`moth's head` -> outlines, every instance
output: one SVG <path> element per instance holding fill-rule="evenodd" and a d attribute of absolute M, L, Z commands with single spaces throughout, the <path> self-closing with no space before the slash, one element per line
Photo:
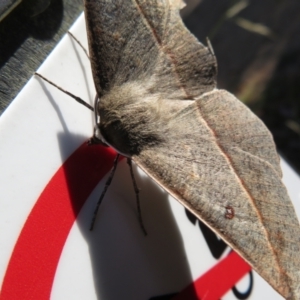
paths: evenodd
<path fill-rule="evenodd" d="M 101 144 L 106 146 L 110 146 L 118 152 L 124 156 L 130 156 L 131 152 L 128 146 L 127 139 L 126 137 L 124 141 L 124 130 L 121 119 L 124 112 L 124 104 L 128 104 L 129 100 L 135 98 L 128 94 L 128 89 L 119 88 L 115 91 L 110 92 L 100 97 L 96 96 L 94 103 L 94 115 L 95 121 L 94 132 L 93 137 L 89 140 L 90 144 Z"/>
<path fill-rule="evenodd" d="M 102 98 L 96 98 L 94 103 L 95 121 L 95 125 L 93 138 L 93 142 L 109 145 L 124 156 L 129 156 L 132 154 L 130 142 L 130 138 L 128 134 L 127 126 L 131 126 L 128 118 L 132 117 L 132 113 L 127 110 L 134 103 L 140 100 L 141 95 L 134 90 L 130 84 L 115 88 L 100 97 Z"/>

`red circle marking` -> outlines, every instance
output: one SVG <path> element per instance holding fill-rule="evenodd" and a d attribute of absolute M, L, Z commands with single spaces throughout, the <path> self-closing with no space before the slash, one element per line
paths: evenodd
<path fill-rule="evenodd" d="M 89 146 L 85 143 L 74 152 L 59 169 L 51 179 L 40 196 L 28 217 L 17 241 L 8 265 L 3 282 L 0 298 L 4 300 L 35 299 L 49 299 L 57 266 L 66 240 L 73 225 L 83 205 L 90 194 L 99 182 L 111 168 L 116 154 L 112 149 L 100 146 Z M 189 299 L 196 299 L 203 296 L 209 299 L 218 299 L 222 296 L 242 277 L 250 270 L 250 266 L 241 259 L 236 253 L 232 252 L 228 257 L 220 262 L 179 294 L 175 299 L 185 299 L 192 295 Z M 213 286 L 217 279 L 219 287 Z M 228 276 L 228 270 L 231 270 L 231 276 Z M 208 297 L 208 292 L 214 291 Z"/>
<path fill-rule="evenodd" d="M 56 270 L 64 245 L 75 220 L 83 205 L 90 194 L 98 183 L 111 168 L 116 154 L 112 149 L 100 146 L 87 146 L 85 143 L 74 152 L 59 169 L 51 179 L 38 199 L 27 219 L 17 241 L 9 262 L 3 282 L 0 299 L 10 300 L 31 299 L 49 299 Z"/>

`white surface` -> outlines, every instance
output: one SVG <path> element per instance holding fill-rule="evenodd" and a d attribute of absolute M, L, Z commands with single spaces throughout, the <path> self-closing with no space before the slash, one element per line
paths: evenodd
<path fill-rule="evenodd" d="M 90 233 L 88 227 L 94 206 L 103 187 L 103 180 L 88 199 L 70 233 L 63 250 L 53 285 L 51 299 L 148 299 L 152 296 L 178 292 L 216 263 L 210 253 L 198 227 L 187 220 L 183 207 L 174 200 L 170 198 L 148 178 L 140 172 L 137 178 L 138 183 L 142 190 L 141 194 L 144 219 L 149 235 L 146 239 L 142 234 L 137 221 L 134 195 L 125 160 L 118 167 L 113 183 L 102 205 L 94 232 Z M 36 78 L 32 78 L 5 112 L 0 119 L 0 164 L 1 168 L 0 175 L 1 188 L 0 193 L 0 281 L 1 283 L 13 248 L 22 227 L 37 198 L 54 173 L 74 150 L 92 135 L 93 129 L 91 112 L 48 84 Z M 83 52 L 67 35 L 60 43 L 38 71 L 46 77 L 76 95 L 92 103 L 95 94 L 88 60 Z M 300 212 L 300 180 L 284 161 L 282 162 L 284 179 L 299 216 Z M 254 289 L 249 299 L 283 299 L 255 273 L 254 280 Z M 86 45 L 86 36 L 83 15 L 71 29 L 76 37 Z M 239 285 L 241 290 L 247 286 L 248 276 Z M 231 291 L 223 299 L 236 299 Z"/>
<path fill-rule="evenodd" d="M 0 120 L 0 138 L 1 142 L 0 155 L 0 163 L 1 169 L 0 176 L 1 188 L 0 192 L 1 210 L 0 227 L 7 230 L 1 230 L 0 239 L 0 283 L 2 281 L 10 255 L 22 227 L 35 202 L 49 180 L 67 157 L 93 133 L 92 113 L 58 90 L 53 88 L 37 78 L 33 77 L 3 114 Z M 38 71 L 48 78 L 60 84 L 66 89 L 71 91 L 89 101 L 94 97 L 89 94 L 90 90 L 94 95 L 93 84 L 89 62 L 80 49 L 76 49 L 69 36 L 65 36 L 56 49 L 49 56 L 47 60 Z M 83 19 L 74 26 L 76 34 L 81 40 L 85 41 L 86 37 Z"/>

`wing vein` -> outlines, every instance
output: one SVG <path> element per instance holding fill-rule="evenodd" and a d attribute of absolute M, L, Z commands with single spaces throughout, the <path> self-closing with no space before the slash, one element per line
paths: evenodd
<path fill-rule="evenodd" d="M 158 47 L 165 55 L 169 60 L 171 63 L 176 78 L 178 82 L 178 86 L 181 91 L 185 94 L 185 98 L 188 99 L 192 99 L 192 97 L 185 88 L 181 82 L 179 74 L 176 67 L 176 62 L 170 49 L 167 48 L 165 44 L 164 46 L 163 43 L 156 31 L 151 25 L 151 24 L 147 18 L 146 15 L 137 0 L 133 0 L 139 12 L 142 17 L 147 28 L 151 31 L 155 41 L 158 46 Z"/>

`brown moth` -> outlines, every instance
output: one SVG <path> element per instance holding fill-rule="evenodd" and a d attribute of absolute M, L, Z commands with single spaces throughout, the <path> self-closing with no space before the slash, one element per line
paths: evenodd
<path fill-rule="evenodd" d="M 213 52 L 198 41 L 183 25 L 178 11 L 185 5 L 181 0 L 85 0 L 85 12 L 92 70 L 98 98 L 95 102 L 96 124 L 95 137 L 130 158 L 164 189 L 206 224 L 236 251 L 286 299 L 300 299 L 300 228 L 294 209 L 281 179 L 282 175 L 272 136 L 262 122 L 243 104 L 227 91 L 216 89 L 217 64 Z"/>

